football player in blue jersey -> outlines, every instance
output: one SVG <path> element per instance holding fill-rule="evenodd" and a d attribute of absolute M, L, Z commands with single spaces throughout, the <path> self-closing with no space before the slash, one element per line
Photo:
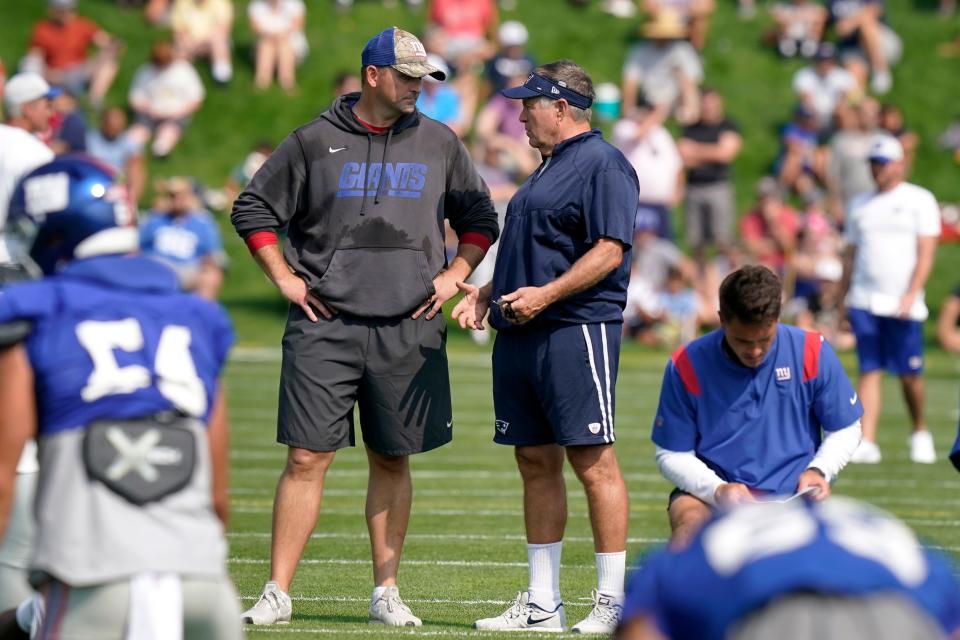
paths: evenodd
<path fill-rule="evenodd" d="M 46 613 L 38 634 L 40 638 L 159 639 L 199 638 L 230 639 L 242 637 L 237 599 L 226 572 L 224 525 L 227 514 L 228 428 L 225 399 L 218 380 L 234 335 L 228 317 L 218 305 L 178 291 L 175 274 L 166 266 L 132 253 L 138 246 L 136 219 L 125 192 L 110 170 L 84 157 L 64 156 L 29 173 L 19 184 L 11 202 L 8 230 L 25 238 L 29 261 L 45 274 L 41 280 L 10 285 L 0 291 L 0 322 L 7 340 L 0 353 L 0 538 L 7 527 L 17 460 L 26 441 L 35 436 L 40 450 L 40 477 L 35 502 L 37 530 L 31 565 L 31 583 L 41 592 Z"/>
<path fill-rule="evenodd" d="M 832 482 L 851 457 L 860 441 L 862 406 L 834 351 L 820 334 L 779 324 L 782 290 L 778 276 L 763 266 L 745 266 L 724 278 L 719 294 L 721 328 L 676 350 L 667 364 L 652 432 L 659 470 L 677 487 L 670 495 L 668 511 L 674 545 L 685 545 L 711 515 L 713 509 L 755 499 L 762 494 L 814 493 L 817 501 L 828 497 Z"/>
<path fill-rule="evenodd" d="M 862 502 L 836 496 L 827 502 L 791 502 L 742 504 L 708 523 L 687 547 L 656 552 L 641 561 L 628 586 L 622 622 L 616 636 L 619 640 L 768 640 L 775 637 L 796 640 L 929 640 L 960 637 L 960 587 L 949 564 L 940 556 L 922 547 L 908 527 L 888 514 Z"/>

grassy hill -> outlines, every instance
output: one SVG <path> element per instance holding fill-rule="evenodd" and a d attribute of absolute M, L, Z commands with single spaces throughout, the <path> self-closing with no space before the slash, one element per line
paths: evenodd
<path fill-rule="evenodd" d="M 213 87 L 207 66 L 200 65 L 210 93 L 182 142 L 169 160 L 151 163 L 151 176 L 187 174 L 218 187 L 256 141 L 263 138 L 278 141 L 297 125 L 312 118 L 329 104 L 333 79 L 337 72 L 359 68 L 359 52 L 366 39 L 392 23 L 416 32 L 425 18 L 401 4 L 385 9 L 379 0 L 358 0 L 350 13 L 337 13 L 331 0 L 308 0 L 308 35 L 312 51 L 299 72 L 300 94 L 289 98 L 276 88 L 259 94 L 252 87 L 252 38 L 245 18 L 246 2 L 238 2 L 234 35 L 236 76 L 228 88 Z M 739 20 L 732 0 L 722 0 L 714 17 L 705 57 L 707 81 L 726 95 L 729 113 L 740 123 L 746 141 L 735 169 L 741 209 L 749 204 L 755 179 L 767 170 L 777 150 L 776 131 L 791 111 L 790 77 L 799 63 L 782 61 L 760 43 L 767 19 L 764 9 L 754 21 Z M 960 19 L 939 20 L 933 0 L 893 0 L 888 3 L 891 22 L 904 38 L 905 58 L 894 71 L 895 86 L 888 99 L 900 105 L 921 139 L 913 180 L 933 190 L 943 200 L 960 200 L 957 165 L 934 144 L 937 136 L 951 120 L 958 117 L 956 80 L 960 75 L 960 59 L 944 60 L 937 55 L 936 46 L 956 34 Z M 621 20 L 600 12 L 597 0 L 584 10 L 572 7 L 564 0 L 519 0 L 514 10 L 502 12 L 502 19 L 519 18 L 531 30 L 530 48 L 543 62 L 567 56 L 584 65 L 597 81 L 617 81 L 626 48 L 639 20 Z M 224 219 L 225 242 L 233 260 L 223 299 L 235 317 L 242 343 L 276 344 L 285 308 L 271 290 Z M 138 9 L 119 8 L 109 0 L 80 0 L 80 10 L 127 43 L 120 73 L 107 102 L 125 105 L 125 93 L 136 67 L 145 59 L 150 43 L 164 33 L 147 25 Z M 0 54 L 10 71 L 25 51 L 31 26 L 44 12 L 43 0 L 2 0 L 4 20 L 0 21 Z M 935 307 L 957 279 L 955 266 L 960 263 L 960 248 L 944 247 L 940 252 L 928 296 Z"/>

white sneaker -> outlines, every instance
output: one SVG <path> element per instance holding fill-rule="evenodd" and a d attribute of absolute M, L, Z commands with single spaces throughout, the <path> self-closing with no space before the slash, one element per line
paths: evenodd
<path fill-rule="evenodd" d="M 860 443 L 851 458 L 851 463 L 868 464 L 876 464 L 880 462 L 882 457 L 880 450 L 877 444 L 873 442 L 863 439 Z"/>
<path fill-rule="evenodd" d="M 515 603 L 503 613 L 496 617 L 477 620 L 473 625 L 474 629 L 483 630 L 508 631 L 531 631 L 560 633 L 566 630 L 566 619 L 564 607 L 562 603 L 553 611 L 548 611 L 529 601 L 529 592 L 518 593 Z"/>
<path fill-rule="evenodd" d="M 412 613 L 410 609 L 400 598 L 398 587 L 394 585 L 387 587 L 383 594 L 370 605 L 368 623 L 402 627 L 411 626 L 422 626 L 422 621 Z"/>
<path fill-rule="evenodd" d="M 622 605 L 613 597 L 593 590 L 591 594 L 594 601 L 594 607 L 585 619 L 573 626 L 571 630 L 573 633 L 588 634 L 603 634 L 612 635 L 616 629 L 622 613 Z"/>
<path fill-rule="evenodd" d="M 281 590 L 276 582 L 268 581 L 265 586 L 257 603 L 242 614 L 242 620 L 244 624 L 261 625 L 286 624 L 290 622 L 292 614 L 292 603 L 289 595 Z"/>
<path fill-rule="evenodd" d="M 933 439 L 931 433 L 926 430 L 914 432 L 910 437 L 910 460 L 916 463 L 927 464 L 932 464 L 936 462 L 936 454 Z"/>

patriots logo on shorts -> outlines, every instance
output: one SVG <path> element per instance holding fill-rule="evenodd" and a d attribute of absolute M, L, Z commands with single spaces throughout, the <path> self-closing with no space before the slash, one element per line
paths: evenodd
<path fill-rule="evenodd" d="M 496 431 L 503 435 L 507 432 L 509 426 L 509 422 L 502 420 L 497 419 L 495 422 L 495 427 Z"/>

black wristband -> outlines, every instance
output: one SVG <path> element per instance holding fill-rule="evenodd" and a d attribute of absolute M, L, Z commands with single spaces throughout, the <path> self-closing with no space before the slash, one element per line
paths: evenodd
<path fill-rule="evenodd" d="M 808 471 L 813 471 L 815 472 L 825 479 L 826 479 L 826 476 L 824 472 L 820 469 L 816 467 L 811 466 L 806 469 Z"/>

